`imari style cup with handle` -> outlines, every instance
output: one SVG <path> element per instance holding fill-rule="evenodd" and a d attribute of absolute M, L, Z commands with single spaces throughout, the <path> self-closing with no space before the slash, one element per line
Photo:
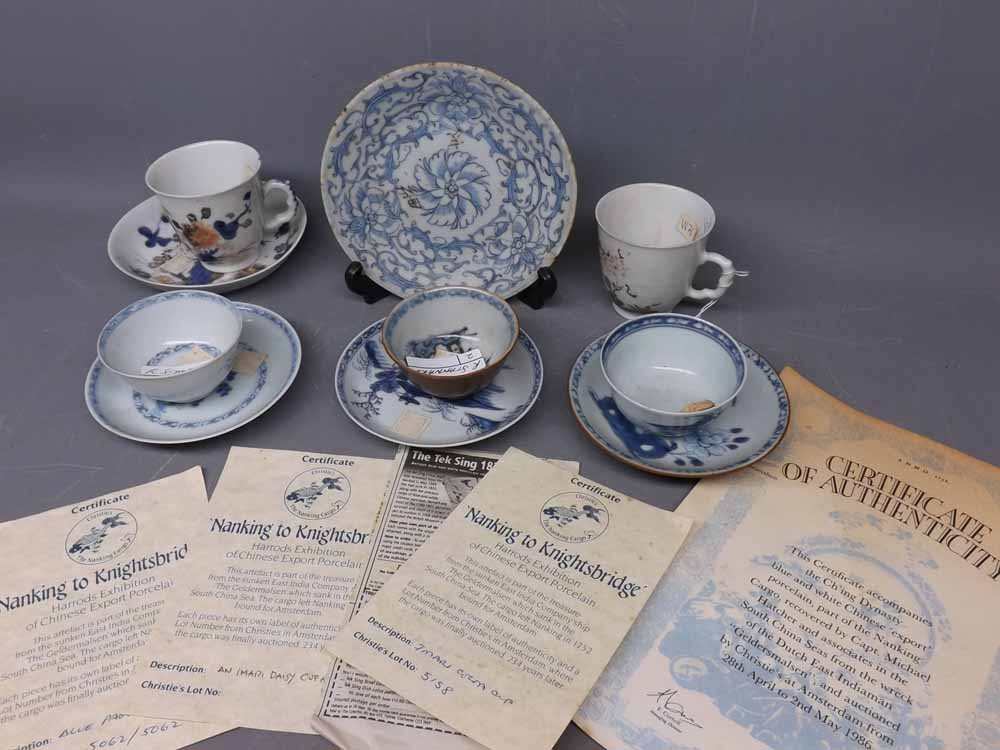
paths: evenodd
<path fill-rule="evenodd" d="M 251 265 L 257 260 L 264 231 L 276 229 L 293 218 L 296 202 L 289 185 L 275 180 L 260 182 L 261 159 L 258 152 L 248 145 L 231 141 L 206 141 L 180 147 L 161 156 L 151 164 L 146 173 L 146 185 L 158 196 L 163 210 L 177 234 L 181 246 L 208 270 L 222 273 L 236 271 Z M 274 215 L 265 215 L 265 195 L 275 191 L 284 193 L 284 209 Z"/>
<path fill-rule="evenodd" d="M 670 312 L 682 299 L 711 300 L 721 297 L 731 285 L 736 274 L 732 262 L 720 254 L 706 250 L 707 239 L 715 223 L 715 213 L 708 202 L 693 192 L 676 186 L 652 183 L 640 183 L 620 187 L 603 196 L 596 205 L 602 273 L 616 311 L 625 318 L 657 312 Z M 722 270 L 717 286 L 710 289 L 696 289 L 691 285 L 697 268 L 706 261 L 717 264 Z"/>

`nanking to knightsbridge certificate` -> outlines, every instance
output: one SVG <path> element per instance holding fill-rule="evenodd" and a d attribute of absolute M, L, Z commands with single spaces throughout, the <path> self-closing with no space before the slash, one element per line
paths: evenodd
<path fill-rule="evenodd" d="M 175 719 L 227 722 L 249 728 L 314 733 L 309 724 L 320 700 L 331 660 L 321 650 L 349 617 L 352 597 L 368 557 L 372 528 L 393 468 L 391 460 L 301 452 L 233 447 L 209 504 L 194 514 L 197 575 L 167 598 L 160 621 L 138 661 L 129 685 L 126 709 L 131 713 Z"/>
<path fill-rule="evenodd" d="M 633 499 L 511 448 L 444 521 L 439 530 L 406 561 L 331 644 L 330 651 L 475 741 L 495 750 L 550 750 L 614 652 L 689 531 L 691 521 Z"/>
<path fill-rule="evenodd" d="M 0 634 L 0 749 L 5 750 L 106 750 L 129 747 L 133 750 L 173 750 L 230 729 L 231 725 L 186 723 L 179 721 L 126 716 L 123 709 L 125 685 L 139 651 L 159 617 L 164 598 L 195 572 L 191 559 L 193 530 L 190 519 L 208 503 L 201 471 L 198 467 L 179 474 L 0 525 Z"/>
<path fill-rule="evenodd" d="M 783 443 L 766 459 L 748 470 L 698 484 L 679 509 L 698 520 L 687 542 L 577 717 L 575 722 L 609 750 L 890 750 L 997 750 L 1000 738 L 1000 470 L 948 448 L 852 410 L 787 368 L 782 374 L 791 402 L 791 424 Z"/>

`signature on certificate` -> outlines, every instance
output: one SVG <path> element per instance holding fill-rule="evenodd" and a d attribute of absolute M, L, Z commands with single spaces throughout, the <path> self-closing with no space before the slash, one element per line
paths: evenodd
<path fill-rule="evenodd" d="M 701 729 L 702 725 L 687 713 L 683 704 L 676 700 L 678 691 L 674 689 L 669 689 L 658 692 L 650 693 L 647 696 L 655 698 L 655 704 L 651 712 L 660 722 L 677 732 L 683 732 L 686 727 L 691 727 Z"/>

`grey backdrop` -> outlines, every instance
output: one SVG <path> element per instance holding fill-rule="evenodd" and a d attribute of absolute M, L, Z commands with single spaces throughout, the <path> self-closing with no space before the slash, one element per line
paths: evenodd
<path fill-rule="evenodd" d="M 498 452 L 512 444 L 537 454 L 581 460 L 586 475 L 663 507 L 674 508 L 692 485 L 640 474 L 603 455 L 580 433 L 568 409 L 565 390 L 569 366 L 584 345 L 617 323 L 600 282 L 592 210 L 600 194 L 627 181 L 663 181 L 688 186 L 710 199 L 720 218 L 712 243 L 750 271 L 708 315 L 781 366 L 788 364 L 858 408 L 999 464 L 996 389 L 1000 262 L 996 240 L 999 5 L 992 0 L 931 1 L 736 0 L 444 2 L 245 2 L 207 7 L 205 0 L 158 2 L 5 2 L 0 8 L 0 264 L 0 327 L 4 349 L 0 415 L 0 520 L 8 520 L 202 464 L 211 490 L 231 444 L 390 457 L 394 447 L 358 430 L 340 411 L 332 391 L 332 370 L 342 348 L 358 330 L 390 309 L 391 298 L 369 307 L 342 287 L 345 259 L 325 222 L 318 185 L 321 150 L 333 118 L 357 91 L 384 72 L 421 60 L 456 60 L 492 68 L 522 86 L 547 108 L 564 132 L 576 164 L 580 197 L 574 231 L 556 265 L 561 289 L 541 312 L 517 305 L 524 326 L 542 349 L 547 377 L 540 401 L 519 426 L 477 447 Z M 210 138 L 244 139 L 263 152 L 266 176 L 290 178 L 308 206 L 309 224 L 304 240 L 280 272 L 233 297 L 274 308 L 298 327 L 305 359 L 296 384 L 276 408 L 238 432 L 191 446 L 153 448 L 104 433 L 88 416 L 81 395 L 97 332 L 112 312 L 151 291 L 121 275 L 106 259 L 106 236 L 121 214 L 144 198 L 143 170 L 154 156 L 179 144 Z M 239 731 L 202 743 L 205 748 L 324 748 L 320 738 Z M 558 748 L 595 746 L 571 725 Z"/>

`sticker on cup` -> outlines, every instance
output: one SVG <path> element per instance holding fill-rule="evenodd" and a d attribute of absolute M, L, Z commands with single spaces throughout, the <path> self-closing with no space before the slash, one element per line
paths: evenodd
<path fill-rule="evenodd" d="M 410 356 L 406 357 L 407 365 L 418 372 L 433 375 L 459 375 L 477 371 L 485 368 L 487 363 L 484 357 L 479 349 L 473 349 L 468 352 L 449 352 L 433 358 L 423 358 Z"/>
<path fill-rule="evenodd" d="M 678 219 L 677 226 L 677 230 L 684 238 L 690 242 L 694 241 L 698 238 L 699 230 L 697 222 L 692 217 L 687 214 L 681 214 Z"/>

